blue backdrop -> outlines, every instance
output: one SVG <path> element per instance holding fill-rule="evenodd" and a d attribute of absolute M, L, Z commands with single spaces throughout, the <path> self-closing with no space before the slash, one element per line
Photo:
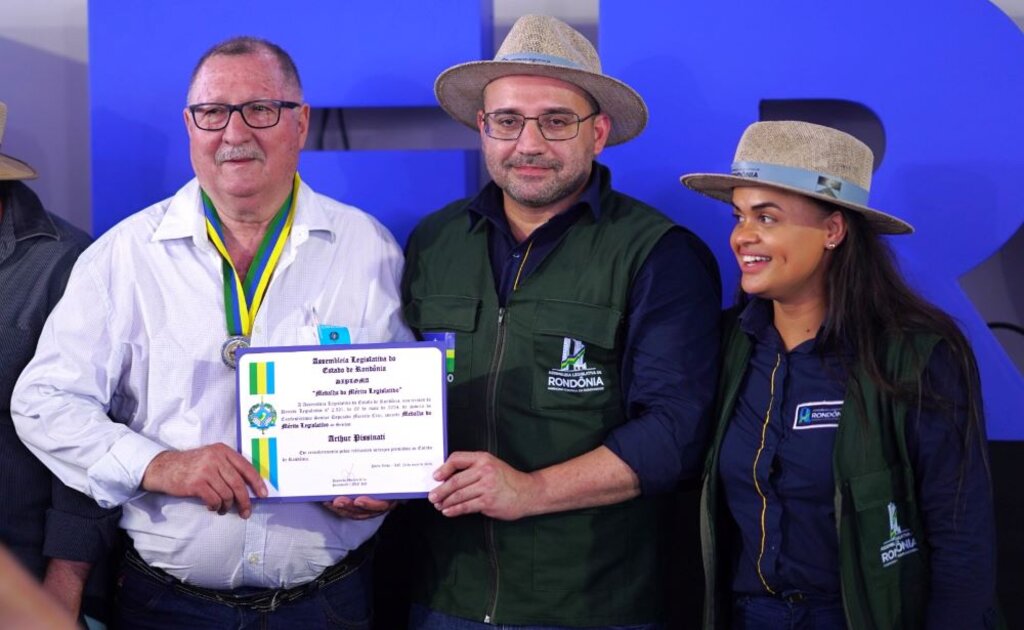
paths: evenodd
<path fill-rule="evenodd" d="M 98 235 L 131 213 L 170 195 L 193 176 L 182 115 L 190 73 L 198 58 L 213 44 L 234 35 L 254 35 L 272 40 L 292 54 L 302 77 L 306 101 L 314 107 L 434 107 L 433 80 L 439 72 L 450 65 L 490 54 L 490 1 L 438 0 L 428 3 L 399 0 L 378 3 L 250 0 L 242 4 L 189 0 L 130 2 L 115 0 L 90 0 L 88 5 L 92 132 L 93 232 Z M 387 223 L 401 243 L 419 216 L 465 194 L 477 183 L 475 151 L 406 151 L 304 152 L 300 162 L 301 175 L 315 190 L 362 208 Z"/>
<path fill-rule="evenodd" d="M 910 220 L 919 233 L 893 240 L 905 271 L 922 293 L 962 321 L 980 358 L 991 438 L 1024 440 L 1024 381 L 957 284 L 957 278 L 997 250 L 1024 221 L 1024 188 L 1015 184 L 1024 168 L 1019 108 L 1024 98 L 1024 36 L 994 5 L 976 0 L 828 3 L 797 0 L 769 3 L 604 0 L 600 7 L 600 51 L 607 72 L 629 82 L 647 99 L 652 123 L 640 138 L 605 153 L 602 159 L 613 168 L 616 186 L 659 207 L 703 237 L 717 254 L 729 296 L 735 287 L 736 267 L 726 245 L 731 220 L 725 207 L 684 190 L 677 181 L 682 172 L 727 170 L 738 137 L 767 100 L 838 99 L 858 103 L 880 120 L 886 150 L 872 190 L 872 205 Z M 302 73 L 308 101 L 315 107 L 433 107 L 432 82 L 439 72 L 453 63 L 490 57 L 491 1 L 438 0 L 428 3 L 397 0 L 379 3 L 253 0 L 240 6 L 191 0 L 135 2 L 89 1 L 94 233 L 98 234 L 132 212 L 169 195 L 192 176 L 181 114 L 191 67 L 209 45 L 233 34 L 253 34 L 277 41 L 293 54 Z M 366 209 L 390 227 L 401 242 L 418 217 L 475 188 L 476 155 L 462 151 L 305 152 L 299 167 L 305 179 L 320 191 Z"/>
<path fill-rule="evenodd" d="M 757 121 L 763 100 L 840 99 L 861 104 L 877 116 L 884 130 L 885 153 L 872 185 L 871 205 L 909 220 L 918 229 L 915 235 L 891 239 L 906 274 L 924 295 L 955 316 L 967 330 L 980 362 L 990 439 L 1024 439 L 1024 380 L 959 286 L 956 279 L 996 251 L 1024 221 L 1024 188 L 1018 184 L 1024 168 L 1024 131 L 1019 107 L 1024 100 L 1024 41 L 1019 28 L 993 4 L 971 0 L 892 2 L 877 0 L 826 4 L 804 0 L 753 3 L 740 0 L 705 2 L 603 0 L 600 7 L 600 49 L 606 72 L 631 84 L 645 97 L 651 111 L 651 124 L 638 139 L 603 154 L 619 188 L 652 203 L 698 233 L 713 249 L 722 269 L 728 297 L 735 291 L 737 270 L 727 242 L 732 220 L 727 206 L 683 189 L 677 178 L 686 172 L 728 172 L 738 138 L 749 123 Z"/>

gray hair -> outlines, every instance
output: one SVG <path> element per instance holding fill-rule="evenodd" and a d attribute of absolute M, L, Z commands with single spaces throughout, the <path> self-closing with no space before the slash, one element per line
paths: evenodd
<path fill-rule="evenodd" d="M 216 44 L 205 52 L 199 60 L 193 70 L 190 78 L 188 91 L 190 93 L 198 75 L 205 63 L 212 57 L 221 55 L 228 56 L 242 56 L 267 52 L 275 58 L 286 81 L 298 89 L 301 97 L 302 91 L 302 86 L 297 67 L 289 53 L 278 45 L 265 39 L 249 36 L 236 36 Z"/>

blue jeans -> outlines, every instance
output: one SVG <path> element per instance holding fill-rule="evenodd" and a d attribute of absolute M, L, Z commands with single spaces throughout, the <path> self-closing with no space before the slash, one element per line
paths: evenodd
<path fill-rule="evenodd" d="M 239 629 L 282 630 L 333 628 L 363 630 L 371 628 L 371 562 L 363 561 L 361 565 L 350 573 L 298 600 L 282 605 L 271 613 L 231 606 L 177 591 L 172 578 L 160 579 L 144 573 L 129 565 L 125 565 L 120 576 L 116 604 L 117 628 L 167 630 L 186 628 L 218 630 L 233 628 Z M 231 592 L 242 596 L 262 589 L 242 588 Z"/>
<path fill-rule="evenodd" d="M 421 605 L 414 604 L 410 610 L 409 630 L 585 630 L 566 626 L 528 625 L 490 624 L 449 615 L 432 610 Z M 599 630 L 664 630 L 663 623 L 620 626 L 601 626 Z M 597 627 L 589 630 L 598 630 Z"/>
<path fill-rule="evenodd" d="M 794 601 L 766 596 L 734 595 L 732 611 L 732 630 L 846 630 L 846 625 L 844 611 L 840 597 L 819 597 L 809 596 L 799 601 Z"/>

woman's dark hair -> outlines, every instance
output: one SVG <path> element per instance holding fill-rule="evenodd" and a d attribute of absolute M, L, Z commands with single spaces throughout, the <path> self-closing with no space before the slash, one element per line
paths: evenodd
<path fill-rule="evenodd" d="M 955 404 L 945 393 L 936 391 L 927 384 L 899 382 L 885 371 L 886 343 L 896 333 L 926 332 L 938 335 L 946 344 L 966 383 L 966 428 L 960 437 L 965 459 L 974 449 L 970 447 L 983 420 L 978 368 L 970 345 L 953 318 L 918 295 L 903 279 L 888 243 L 872 229 L 860 213 L 822 203 L 826 212 L 841 211 L 848 227 L 845 239 L 834 251 L 827 278 L 828 309 L 822 332 L 822 346 L 827 349 L 847 348 L 853 352 L 853 362 L 863 368 L 874 385 L 882 391 L 907 401 L 911 405 L 931 405 L 953 408 Z"/>
<path fill-rule="evenodd" d="M 931 406 L 958 411 L 956 402 L 925 382 L 903 383 L 886 373 L 886 343 L 897 333 L 930 333 L 938 335 L 948 346 L 949 352 L 966 383 L 966 425 L 959 438 L 964 457 L 961 463 L 961 483 L 967 459 L 975 449 L 971 448 L 984 417 L 978 368 L 970 345 L 953 319 L 917 294 L 903 279 L 888 243 L 872 229 L 861 214 L 829 203 L 812 200 L 826 213 L 841 212 L 847 224 L 846 238 L 832 253 L 833 258 L 827 273 L 827 312 L 817 347 L 822 352 L 837 352 L 841 358 L 852 352 L 852 364 L 861 366 L 878 390 L 906 402 L 911 407 Z M 750 299 L 739 287 L 737 301 L 741 306 Z M 986 449 L 981 449 L 987 470 Z M 858 396 L 853 404 L 864 404 Z M 853 365 L 845 365 L 847 374 Z"/>

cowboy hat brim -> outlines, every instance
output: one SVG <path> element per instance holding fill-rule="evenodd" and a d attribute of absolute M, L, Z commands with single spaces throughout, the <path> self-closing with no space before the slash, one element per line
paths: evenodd
<path fill-rule="evenodd" d="M 881 234 L 909 234 L 915 230 L 912 225 L 886 213 L 858 204 L 842 200 L 823 194 L 811 192 L 804 189 L 768 181 L 732 175 L 700 173 L 683 175 L 680 179 L 682 184 L 695 191 L 728 204 L 732 204 L 732 192 L 734 188 L 746 186 L 764 186 L 790 192 L 855 211 L 861 214 L 875 231 Z"/>
<path fill-rule="evenodd" d="M 607 145 L 620 144 L 640 134 L 646 125 L 648 118 L 648 110 L 646 104 L 636 91 L 625 83 L 607 76 L 557 65 L 514 61 L 475 61 L 456 65 L 442 72 L 435 81 L 435 95 L 441 107 L 456 120 L 473 129 L 477 130 L 477 112 L 483 108 L 483 91 L 487 84 L 499 78 L 516 75 L 534 75 L 554 78 L 573 84 L 587 92 L 596 100 L 602 111 L 612 119 L 612 128 Z"/>
<path fill-rule="evenodd" d="M 23 180 L 34 179 L 39 176 L 36 171 L 28 164 L 9 156 L 0 154 L 0 180 Z"/>

